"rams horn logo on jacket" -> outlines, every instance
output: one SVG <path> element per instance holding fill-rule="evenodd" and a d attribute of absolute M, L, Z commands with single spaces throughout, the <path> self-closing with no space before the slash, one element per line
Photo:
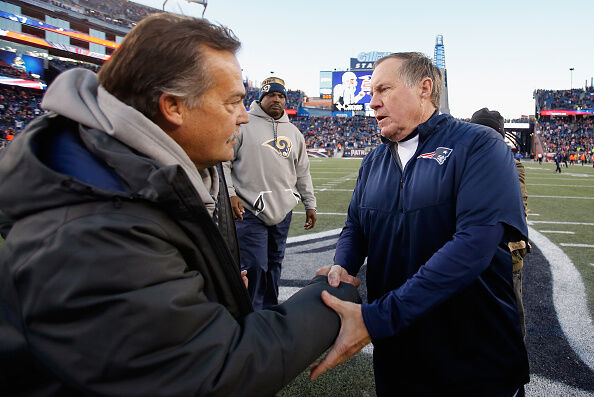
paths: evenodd
<path fill-rule="evenodd" d="M 284 136 L 278 136 L 275 143 L 273 138 L 261 144 L 268 147 L 272 149 L 284 158 L 288 157 L 290 153 L 292 148 L 292 144 L 290 140 Z"/>

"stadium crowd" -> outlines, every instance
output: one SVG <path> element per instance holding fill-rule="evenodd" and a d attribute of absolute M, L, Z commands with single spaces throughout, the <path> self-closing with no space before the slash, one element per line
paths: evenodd
<path fill-rule="evenodd" d="M 587 161 L 590 162 L 594 153 L 594 122 L 591 117 L 585 118 L 578 118 L 574 121 L 570 121 L 565 119 L 555 119 L 547 117 L 547 120 L 541 120 L 537 128 L 537 133 L 539 134 L 545 153 L 556 153 L 560 152 L 565 156 L 578 155 L 579 158 L 583 152 Z"/>
<path fill-rule="evenodd" d="M 0 148 L 5 146 L 11 140 L 33 119 L 42 113 L 40 106 L 42 93 L 37 90 L 18 87 L 1 85 L 0 88 Z"/>
<path fill-rule="evenodd" d="M 377 123 L 374 117 L 356 116 L 348 118 L 340 117 L 315 117 L 293 116 L 290 121 L 294 124 L 302 131 L 308 148 L 319 148 L 328 149 L 332 154 L 336 149 L 347 148 L 359 149 L 376 146 L 379 142 L 379 136 L 377 133 Z"/>
<path fill-rule="evenodd" d="M 356 116 L 348 118 L 338 117 L 323 117 L 291 116 L 291 121 L 303 132 L 308 149 L 326 149 L 329 154 L 334 154 L 336 150 L 347 149 L 360 149 L 374 147 L 379 143 L 376 120 L 372 117 Z M 540 118 L 536 129 L 545 153 L 561 153 L 566 156 L 586 154 L 586 161 L 590 162 L 594 153 L 594 122 L 591 117 L 574 117 L 554 118 L 545 116 Z M 23 130 L 27 123 L 42 112 L 39 106 L 43 94 L 37 90 L 11 86 L 0 86 L 0 147 L 6 146 L 11 139 Z M 586 89 L 562 90 L 535 90 L 535 98 L 540 109 L 571 109 L 594 108 L 594 89 L 590 87 Z M 82 66 L 97 72 L 98 66 L 55 59 L 50 61 L 51 65 L 59 71 Z M 289 90 L 286 109 L 298 110 L 303 103 L 304 93 L 299 90 Z M 30 79 L 34 78 L 5 63 L 0 61 L 0 75 Z M 259 97 L 259 88 L 248 87 L 246 91 L 246 96 L 244 102 L 247 107 Z M 528 118 L 508 120 L 508 122 L 529 122 Z"/>
<path fill-rule="evenodd" d="M 534 96 L 538 110 L 571 110 L 594 109 L 594 87 L 591 86 L 584 89 L 583 88 L 579 88 L 568 90 L 536 90 Z"/>
<path fill-rule="evenodd" d="M 94 72 L 98 72 L 99 66 L 88 63 L 69 61 L 54 58 L 49 61 L 50 64 L 60 71 L 64 71 L 72 68 L 79 67 L 85 68 L 90 70 Z"/>
<path fill-rule="evenodd" d="M 72 11 L 80 13 L 110 23 L 117 25 L 131 28 L 138 22 L 147 16 L 154 13 L 160 12 L 160 10 L 129 1 L 123 0 L 41 0 L 47 3 Z"/>

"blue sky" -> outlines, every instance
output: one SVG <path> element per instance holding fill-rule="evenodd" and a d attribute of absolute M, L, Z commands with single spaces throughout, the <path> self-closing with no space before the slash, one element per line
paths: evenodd
<path fill-rule="evenodd" d="M 409 1 L 396 0 L 338 1 L 208 0 L 205 18 L 230 27 L 243 43 L 238 57 L 245 76 L 258 83 L 273 72 L 284 80 L 289 88 L 303 90 L 309 96 L 319 96 L 319 72 L 323 70 L 347 69 L 350 58 L 367 51 L 418 51 L 432 57 L 436 35 L 443 34 L 448 77 L 450 112 L 456 117 L 470 117 L 475 110 L 485 107 L 498 110 L 507 118 L 515 118 L 525 114 L 534 114 L 533 89 L 565 89 L 582 87 L 594 77 L 594 0 L 575 0 L 571 2 L 522 0 L 490 2 L 470 1 Z M 182 0 L 168 0 L 165 10 L 201 17 L 203 6 Z M 162 9 L 163 0 L 135 0 L 140 3 Z M 569 67 L 574 67 L 573 78 Z"/>

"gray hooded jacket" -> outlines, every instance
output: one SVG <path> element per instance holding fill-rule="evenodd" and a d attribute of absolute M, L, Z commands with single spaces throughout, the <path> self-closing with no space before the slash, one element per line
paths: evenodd
<path fill-rule="evenodd" d="M 339 330 L 339 317 L 322 303 L 319 294 L 325 288 L 343 299 L 357 300 L 355 287 L 343 284 L 336 290 L 320 280 L 311 284 L 274 309 L 252 312 L 248 295 L 240 277 L 235 233 L 224 181 L 218 194 L 219 224 L 215 224 L 197 192 L 196 184 L 180 161 L 167 166 L 148 155 L 135 144 L 136 150 L 122 141 L 127 131 L 157 132 L 149 120 L 141 120 L 119 103 L 105 104 L 90 74 L 72 72 L 48 92 L 44 103 L 56 111 L 35 120 L 11 144 L 0 159 L 0 210 L 14 223 L 0 252 L 0 395 L 205 396 L 267 396 L 279 390 L 331 345 Z M 162 149 L 171 154 L 175 148 Z"/>
<path fill-rule="evenodd" d="M 255 100 L 250 106 L 249 123 L 241 126 L 240 134 L 234 147 L 234 159 L 223 164 L 228 189 L 231 196 L 237 195 L 242 201 L 243 205 L 267 225 L 275 225 L 282 221 L 301 199 L 306 209 L 315 209 L 316 203 L 304 138 L 300 131 L 290 122 L 286 113 L 276 121 L 265 112 Z M 274 140 L 275 134 L 277 138 L 276 144 Z"/>

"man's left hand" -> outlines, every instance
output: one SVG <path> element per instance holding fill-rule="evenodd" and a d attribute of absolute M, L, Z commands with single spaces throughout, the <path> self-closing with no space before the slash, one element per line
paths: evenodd
<path fill-rule="evenodd" d="M 364 322 L 361 310 L 361 305 L 341 300 L 335 297 L 326 291 L 323 291 L 321 296 L 325 304 L 331 308 L 340 316 L 341 322 L 341 327 L 337 338 L 332 348 L 322 360 L 310 368 L 310 380 L 314 380 L 319 376 L 328 370 L 346 361 L 353 355 L 357 353 L 366 345 L 371 341 L 371 339 Z"/>
<path fill-rule="evenodd" d="M 316 210 L 312 209 L 306 209 L 306 221 L 304 227 L 307 230 L 311 229 L 315 226 L 317 218 Z"/>

